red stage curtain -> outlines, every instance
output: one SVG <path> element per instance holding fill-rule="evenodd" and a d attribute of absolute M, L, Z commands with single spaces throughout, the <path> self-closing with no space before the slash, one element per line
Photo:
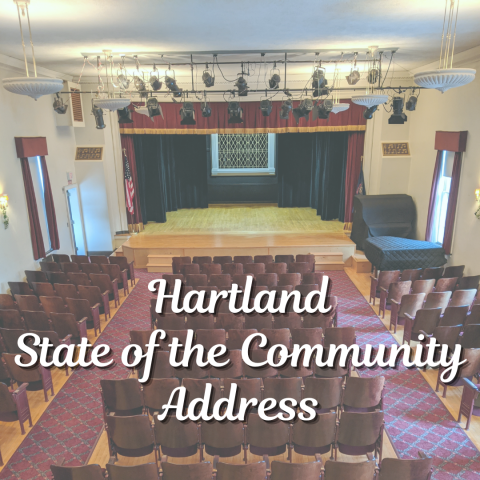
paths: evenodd
<path fill-rule="evenodd" d="M 122 134 L 121 136 L 122 152 L 124 148 L 129 163 L 132 180 L 133 181 L 134 191 L 133 202 L 134 212 L 132 215 L 126 208 L 129 231 L 134 232 L 139 232 L 144 230 L 140 202 L 140 197 L 136 161 L 132 135 L 128 135 Z M 125 164 L 123 161 L 123 170 L 125 174 Z M 124 189 L 125 187 L 125 181 L 124 183 Z"/>
<path fill-rule="evenodd" d="M 44 185 L 44 195 L 45 207 L 47 219 L 50 240 L 51 250 L 57 250 L 60 248 L 60 244 L 57 225 L 55 209 L 48 171 L 46 163 L 45 156 L 40 156 L 41 163 L 42 173 Z"/>
<path fill-rule="evenodd" d="M 196 125 L 181 125 L 179 111 L 182 104 L 174 103 L 160 103 L 164 119 L 160 116 L 154 117 L 154 121 L 145 115 L 136 113 L 132 104 L 131 106 L 133 123 L 120 124 L 120 132 L 124 134 L 182 134 L 247 133 L 278 133 L 321 132 L 365 131 L 367 121 L 362 117 L 365 107 L 354 104 L 349 100 L 342 100 L 342 102 L 349 103 L 350 108 L 342 113 L 331 114 L 328 120 L 312 120 L 310 115 L 309 120 L 301 119 L 298 126 L 291 113 L 288 120 L 281 120 L 279 114 L 282 102 L 278 101 L 272 102 L 272 111 L 269 117 L 263 117 L 260 108 L 260 102 L 240 102 L 243 109 L 243 124 L 228 124 L 228 102 L 211 102 L 212 115 L 207 118 L 202 117 L 199 102 L 194 102 Z M 293 101 L 294 108 L 298 106 L 299 101 Z"/>
<path fill-rule="evenodd" d="M 28 158 L 24 157 L 21 160 L 22 173 L 23 177 L 29 217 L 30 230 L 32 245 L 34 259 L 37 260 L 45 257 L 45 251 L 42 232 L 41 229 L 38 214 L 37 204 L 35 194 Z"/>
<path fill-rule="evenodd" d="M 442 159 L 443 151 L 438 150 L 437 154 L 433 177 L 428 211 L 427 220 L 425 239 L 427 241 L 431 241 L 432 230 L 433 226 L 433 220 L 435 208 L 438 183 L 439 178 L 442 164 Z"/>
<path fill-rule="evenodd" d="M 364 132 L 353 132 L 349 134 L 348 142 L 347 159 L 345 183 L 345 207 L 344 228 L 347 230 L 351 230 L 352 226 L 352 218 L 353 200 L 358 183 L 361 169 L 363 152 L 364 150 Z"/>
<path fill-rule="evenodd" d="M 456 152 L 455 154 L 451 180 L 451 184 L 447 211 L 443 246 L 446 254 L 451 254 L 451 250 L 453 235 L 459 187 L 462 162 L 462 152 Z"/>

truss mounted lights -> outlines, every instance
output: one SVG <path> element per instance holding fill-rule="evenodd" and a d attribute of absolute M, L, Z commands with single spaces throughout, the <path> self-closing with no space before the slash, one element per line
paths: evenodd
<path fill-rule="evenodd" d="M 369 84 L 374 84 L 378 81 L 379 75 L 379 70 L 375 67 L 373 67 L 368 71 L 367 80 Z"/>
<path fill-rule="evenodd" d="M 328 83 L 326 78 L 326 74 L 324 69 L 320 67 L 316 67 L 313 74 L 312 79 L 313 97 L 323 96 L 328 94 L 328 88 L 325 87 Z"/>
<path fill-rule="evenodd" d="M 203 101 L 205 102 L 201 102 L 201 106 L 202 116 L 203 117 L 207 118 L 211 116 L 212 111 L 210 105 L 206 102 L 208 101 Z"/>
<path fill-rule="evenodd" d="M 146 91 L 146 87 L 145 83 L 142 78 L 138 77 L 140 76 L 135 76 L 134 79 L 134 85 L 137 91 L 140 92 L 144 92 Z"/>
<path fill-rule="evenodd" d="M 99 129 L 104 129 L 105 125 L 103 116 L 103 112 L 102 108 L 98 107 L 92 100 L 92 114 L 93 114 L 95 118 L 96 128 Z"/>
<path fill-rule="evenodd" d="M 162 85 L 162 83 L 157 76 L 154 71 L 151 75 L 149 79 L 149 82 L 153 91 L 157 91 L 161 89 Z"/>
<path fill-rule="evenodd" d="M 196 124 L 194 107 L 192 102 L 184 102 L 182 107 L 180 110 L 181 121 L 180 124 L 183 125 L 194 125 Z"/>
<path fill-rule="evenodd" d="M 406 103 L 406 105 L 405 107 L 407 111 L 415 111 L 418 98 L 417 96 L 413 95 L 411 95 Z"/>
<path fill-rule="evenodd" d="M 212 71 L 208 68 L 208 63 L 206 64 L 206 68 L 204 71 L 202 75 L 202 80 L 207 88 L 213 87 L 215 82 L 215 78 Z"/>
<path fill-rule="evenodd" d="M 274 67 L 271 71 L 270 74 L 269 85 L 270 89 L 278 89 L 281 81 L 280 73 L 280 69 L 276 68 L 276 63 L 274 63 Z"/>
<path fill-rule="evenodd" d="M 229 116 L 228 123 L 230 124 L 234 124 L 243 123 L 243 110 L 241 107 L 239 102 L 235 101 L 232 101 L 228 102 L 228 112 Z"/>
<path fill-rule="evenodd" d="M 128 123 L 133 123 L 132 114 L 131 110 L 127 107 L 122 108 L 124 109 L 120 109 L 116 112 L 118 112 L 118 120 L 119 124 Z"/>
<path fill-rule="evenodd" d="M 310 111 L 312 110 L 314 106 L 313 101 L 311 98 L 304 98 L 300 103 L 298 107 L 293 109 L 293 115 L 298 125 L 300 119 L 303 118 L 308 121 Z"/>
<path fill-rule="evenodd" d="M 238 95 L 241 96 L 247 96 L 248 94 L 248 86 L 246 81 L 242 73 L 237 79 L 237 80 L 234 85 L 238 88 Z"/>
<path fill-rule="evenodd" d="M 369 108 L 366 109 L 363 114 L 363 117 L 368 120 L 373 118 L 373 113 L 377 110 L 378 106 L 376 105 L 374 105 Z"/>
<path fill-rule="evenodd" d="M 403 112 L 404 100 L 402 97 L 394 97 L 392 102 L 393 112 L 391 116 L 388 121 L 389 124 L 404 124 L 407 120 L 407 115 Z"/>
<path fill-rule="evenodd" d="M 68 106 L 67 104 L 64 104 L 63 99 L 58 95 L 60 94 L 56 93 L 56 97 L 53 104 L 53 108 L 56 113 L 61 114 L 65 114 L 67 110 Z"/>
<path fill-rule="evenodd" d="M 154 116 L 162 116 L 163 119 L 163 113 L 160 105 L 158 101 L 155 97 L 151 97 L 147 99 L 146 105 L 148 112 L 149 117 L 153 120 Z"/>
<path fill-rule="evenodd" d="M 260 105 L 260 109 L 261 111 L 263 116 L 266 117 L 270 116 L 273 106 L 272 108 L 272 103 L 268 98 L 266 99 L 261 100 Z"/>
<path fill-rule="evenodd" d="M 175 77 L 175 73 L 172 69 L 171 71 L 169 66 L 169 71 L 168 69 L 165 73 L 165 79 L 164 79 L 166 87 L 172 92 L 173 92 L 173 97 L 174 97 L 178 98 L 182 96 L 182 89 L 178 87 Z M 167 75 L 167 71 L 168 72 L 172 71 L 173 76 Z"/>
<path fill-rule="evenodd" d="M 475 79 L 476 70 L 468 68 L 453 68 L 453 60 L 458 16 L 459 0 L 446 0 L 444 20 L 440 52 L 439 69 L 425 71 L 414 74 L 414 81 L 418 86 L 430 89 L 436 89 L 443 93 L 452 88 L 463 86 L 471 82 Z"/>
<path fill-rule="evenodd" d="M 357 68 L 356 63 L 357 59 L 357 55 L 355 52 L 355 55 L 352 66 L 350 72 L 350 74 L 345 77 L 349 85 L 355 85 L 359 81 L 361 77 L 360 73 Z"/>
<path fill-rule="evenodd" d="M 289 115 L 292 110 L 292 100 L 288 99 L 287 99 L 285 100 L 284 100 L 280 109 L 280 119 L 284 120 L 288 120 L 289 119 Z"/>
<path fill-rule="evenodd" d="M 333 101 L 330 99 L 325 99 L 322 103 L 314 107 L 312 111 L 312 120 L 323 119 L 324 119 L 328 120 L 331 110 L 332 112 L 333 106 Z"/>

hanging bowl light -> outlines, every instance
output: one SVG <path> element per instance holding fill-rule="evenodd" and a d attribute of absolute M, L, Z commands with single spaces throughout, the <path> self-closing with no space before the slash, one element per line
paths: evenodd
<path fill-rule="evenodd" d="M 362 95 L 351 96 L 353 97 L 351 99 L 353 103 L 364 106 L 368 108 L 382 104 L 388 102 L 388 95 L 380 94 L 366 94 Z"/>
<path fill-rule="evenodd" d="M 112 111 L 114 111 L 125 108 L 131 103 L 130 99 L 126 98 L 94 98 L 94 104 L 100 108 Z"/>
<path fill-rule="evenodd" d="M 472 82 L 475 78 L 476 70 L 469 68 L 453 68 L 453 61 L 456 33 L 459 4 L 459 0 L 446 0 L 445 14 L 442 35 L 439 64 L 439 68 L 414 74 L 414 81 L 418 86 L 430 89 L 435 89 L 443 93 L 452 88 L 463 86 Z"/>
<path fill-rule="evenodd" d="M 333 105 L 331 112 L 335 114 L 338 113 L 348 110 L 350 105 L 346 103 L 336 102 Z"/>
<path fill-rule="evenodd" d="M 44 95 L 52 94 L 60 92 L 63 87 L 63 80 L 54 78 L 41 78 L 37 77 L 37 73 L 35 57 L 29 17 L 28 6 L 31 0 L 13 0 L 17 7 L 23 50 L 26 73 L 27 77 L 21 77 L 5 78 L 2 82 L 5 89 L 11 93 L 30 96 L 36 100 Z M 30 39 L 32 50 L 32 56 L 34 73 L 34 77 L 30 77 L 27 60 L 24 40 L 21 19 L 21 14 L 27 17 Z"/>

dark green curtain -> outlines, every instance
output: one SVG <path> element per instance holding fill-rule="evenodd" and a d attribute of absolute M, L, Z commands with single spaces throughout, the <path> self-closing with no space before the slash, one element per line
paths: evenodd
<path fill-rule="evenodd" d="M 279 134 L 277 148 L 277 168 L 279 185 L 278 200 L 279 207 L 308 207 L 315 208 L 324 221 L 338 219 L 344 222 L 345 198 L 345 181 L 349 132 L 319 132 L 314 133 Z"/>
<path fill-rule="evenodd" d="M 133 135 L 137 166 L 139 189 L 139 196 L 144 223 L 151 221 L 161 223 L 166 222 L 166 212 L 173 211 L 183 208 L 208 208 L 207 189 L 207 159 L 206 136 L 202 135 Z"/>

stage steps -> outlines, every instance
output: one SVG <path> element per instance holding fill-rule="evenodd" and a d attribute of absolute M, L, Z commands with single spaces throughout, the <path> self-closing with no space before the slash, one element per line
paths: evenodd
<path fill-rule="evenodd" d="M 172 257 L 175 255 L 159 255 L 149 254 L 147 257 L 147 265 L 146 265 L 148 273 L 172 273 Z"/>
<path fill-rule="evenodd" d="M 340 252 L 322 252 L 312 253 L 315 257 L 315 271 L 326 271 L 330 270 L 343 271 L 345 266 L 345 263 L 343 259 L 343 254 L 340 250 Z"/>

